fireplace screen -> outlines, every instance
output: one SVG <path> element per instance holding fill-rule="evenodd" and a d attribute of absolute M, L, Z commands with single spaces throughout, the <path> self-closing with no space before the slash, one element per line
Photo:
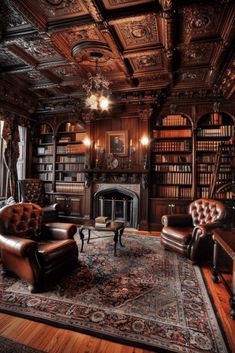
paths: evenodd
<path fill-rule="evenodd" d="M 114 191 L 108 192 L 100 193 L 99 196 L 95 198 L 95 216 L 105 216 L 112 220 L 124 222 L 125 226 L 130 227 L 136 227 L 135 220 L 137 216 L 133 214 L 138 211 L 135 206 L 135 202 L 131 196 L 125 194 L 118 191 Z"/>

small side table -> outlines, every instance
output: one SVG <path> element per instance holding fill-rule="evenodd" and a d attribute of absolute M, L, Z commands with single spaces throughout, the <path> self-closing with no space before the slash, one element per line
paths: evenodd
<path fill-rule="evenodd" d="M 218 282 L 218 275 L 220 275 L 225 285 L 231 296 L 231 308 L 230 315 L 232 319 L 235 319 L 235 231 L 227 231 L 219 229 L 217 229 L 213 231 L 214 249 L 213 260 L 212 279 L 214 283 Z M 219 271 L 217 266 L 218 262 L 219 245 L 233 261 L 232 278 L 232 290 L 225 281 L 222 275 Z"/>
<path fill-rule="evenodd" d="M 83 252 L 84 240 L 84 236 L 83 232 L 84 230 L 88 230 L 88 238 L 87 243 L 89 243 L 91 231 L 94 230 L 102 232 L 107 231 L 113 232 L 114 234 L 114 239 L 113 237 L 114 245 L 114 256 L 117 256 L 116 251 L 116 247 L 119 239 L 119 244 L 123 247 L 121 240 L 122 235 L 124 231 L 124 223 L 120 222 L 112 221 L 111 220 L 107 227 L 98 227 L 100 228 L 95 227 L 95 220 L 90 220 L 80 227 L 79 232 L 80 238 L 82 242 L 81 251 L 82 252 Z"/>

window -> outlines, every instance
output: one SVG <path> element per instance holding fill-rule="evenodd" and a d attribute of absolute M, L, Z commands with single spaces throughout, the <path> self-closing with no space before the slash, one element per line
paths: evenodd
<path fill-rule="evenodd" d="M 17 174 L 18 180 L 25 179 L 26 155 L 26 144 L 27 132 L 27 128 L 25 127 L 19 126 L 19 133 L 20 137 L 19 148 L 19 156 L 17 164 Z"/>

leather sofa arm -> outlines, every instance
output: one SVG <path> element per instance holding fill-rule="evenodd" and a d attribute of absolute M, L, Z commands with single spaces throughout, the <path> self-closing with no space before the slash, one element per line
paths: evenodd
<path fill-rule="evenodd" d="M 186 227 L 193 226 L 193 223 L 191 215 L 185 214 L 173 214 L 171 215 L 163 215 L 161 220 L 164 227 L 165 226 L 179 226 Z"/>
<path fill-rule="evenodd" d="M 36 249 L 37 249 L 37 244 L 35 241 L 28 239 L 21 238 L 16 236 L 2 235 L 0 235 L 0 248 L 12 253 L 18 256 L 25 256 Z"/>
<path fill-rule="evenodd" d="M 73 239 L 74 234 L 77 232 L 77 227 L 75 224 L 58 222 L 54 222 L 50 223 L 46 223 L 43 227 L 43 237 L 45 237 L 47 239 L 62 240 L 69 239 Z"/>
<path fill-rule="evenodd" d="M 44 212 L 49 211 L 54 211 L 58 212 L 58 211 L 60 207 L 61 206 L 57 203 L 55 203 L 53 204 L 44 206 L 43 209 Z"/>
<path fill-rule="evenodd" d="M 203 225 L 199 225 L 195 227 L 193 233 L 193 238 L 195 233 L 196 234 L 201 238 L 203 238 L 208 235 L 211 235 L 213 230 L 222 226 L 222 223 L 218 222 L 213 222 L 215 223 L 210 223 Z"/>

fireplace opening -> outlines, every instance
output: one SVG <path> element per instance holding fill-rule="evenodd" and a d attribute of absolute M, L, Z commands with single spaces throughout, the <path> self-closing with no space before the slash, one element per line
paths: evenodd
<path fill-rule="evenodd" d="M 138 197 L 134 192 L 120 188 L 115 188 L 102 190 L 98 192 L 94 195 L 94 209 L 95 217 L 100 216 L 105 216 L 114 221 L 119 221 L 124 222 L 126 227 L 130 227 L 137 228 L 138 212 Z"/>

